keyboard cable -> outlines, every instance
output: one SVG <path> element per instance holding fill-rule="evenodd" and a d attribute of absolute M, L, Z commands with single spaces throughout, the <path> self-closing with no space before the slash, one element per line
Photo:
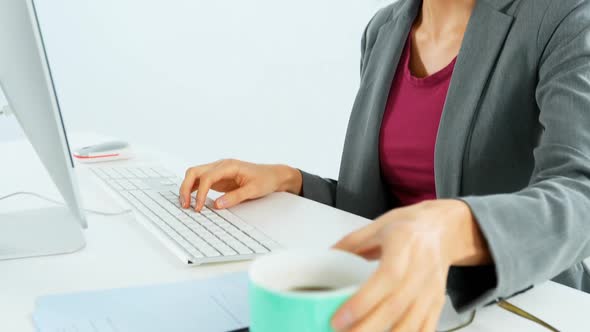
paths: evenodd
<path fill-rule="evenodd" d="M 22 195 L 31 196 L 50 202 L 54 204 L 65 206 L 65 203 L 51 198 L 37 193 L 25 191 L 18 191 L 20 192 L 15 192 L 4 196 L 0 196 L 0 201 L 17 196 Z M 82 211 L 92 214 L 102 216 L 108 217 L 124 215 L 132 212 L 132 210 L 128 209 L 117 212 L 107 212 L 90 209 L 82 208 Z"/>

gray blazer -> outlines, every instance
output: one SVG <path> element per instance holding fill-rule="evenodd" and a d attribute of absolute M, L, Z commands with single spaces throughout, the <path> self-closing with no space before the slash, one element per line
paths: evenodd
<path fill-rule="evenodd" d="M 459 198 L 469 205 L 488 243 L 494 262 L 493 266 L 450 268 L 447 289 L 458 310 L 467 310 L 511 295 L 550 278 L 570 286 L 590 292 L 590 279 L 580 262 L 590 254 L 590 0 L 478 0 L 469 22 L 456 63 L 441 120 L 435 147 L 435 178 L 437 197 L 442 198 Z M 372 219 L 395 207 L 381 176 L 378 152 L 378 135 L 391 83 L 408 33 L 420 7 L 421 0 L 400 0 L 380 10 L 368 24 L 362 40 L 361 81 L 348 126 L 338 181 L 323 178 L 303 172 L 303 196 Z"/>

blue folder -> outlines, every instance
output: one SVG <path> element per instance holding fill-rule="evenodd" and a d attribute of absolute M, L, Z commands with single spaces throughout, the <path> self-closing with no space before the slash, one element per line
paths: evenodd
<path fill-rule="evenodd" d="M 141 287 L 84 292 L 70 294 L 45 296 L 37 299 L 33 320 L 39 332 L 153 332 L 167 331 L 172 332 L 219 332 L 237 330 L 247 327 L 249 323 L 248 294 L 248 279 L 246 273 L 233 273 L 214 278 Z"/>

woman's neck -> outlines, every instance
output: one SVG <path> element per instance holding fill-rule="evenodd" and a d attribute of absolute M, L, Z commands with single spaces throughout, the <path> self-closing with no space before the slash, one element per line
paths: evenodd
<path fill-rule="evenodd" d="M 420 30 L 432 39 L 439 39 L 448 34 L 453 34 L 457 32 L 464 32 L 474 7 L 476 0 L 423 0 L 421 10 L 415 23 L 415 28 Z"/>

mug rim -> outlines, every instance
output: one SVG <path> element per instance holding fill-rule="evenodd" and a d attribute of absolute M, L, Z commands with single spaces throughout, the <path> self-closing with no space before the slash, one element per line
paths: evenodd
<path fill-rule="evenodd" d="M 258 288 L 270 293 L 279 295 L 279 296 L 291 298 L 318 298 L 333 297 L 340 296 L 349 295 L 353 293 L 360 288 L 358 285 L 352 285 L 344 287 L 331 290 L 314 292 L 310 291 L 303 291 L 283 290 L 266 287 L 254 282 L 250 280 L 251 285 Z"/>
<path fill-rule="evenodd" d="M 338 255 L 353 260 L 357 264 L 367 264 L 367 276 L 370 275 L 370 262 L 360 256 L 344 251 L 330 248 L 326 250 L 302 249 L 288 249 L 279 251 L 263 256 L 252 263 L 248 272 L 249 280 L 250 284 L 265 291 L 287 297 L 294 298 L 308 298 L 329 297 L 346 295 L 350 295 L 360 288 L 361 285 L 366 279 L 346 286 L 324 291 L 297 291 L 281 289 L 277 287 L 268 286 L 268 283 L 262 283 L 260 275 L 256 274 L 260 268 L 261 264 L 265 264 L 267 260 L 287 254 L 293 255 L 294 254 L 312 256 L 317 256 L 318 252 L 331 255 Z"/>

